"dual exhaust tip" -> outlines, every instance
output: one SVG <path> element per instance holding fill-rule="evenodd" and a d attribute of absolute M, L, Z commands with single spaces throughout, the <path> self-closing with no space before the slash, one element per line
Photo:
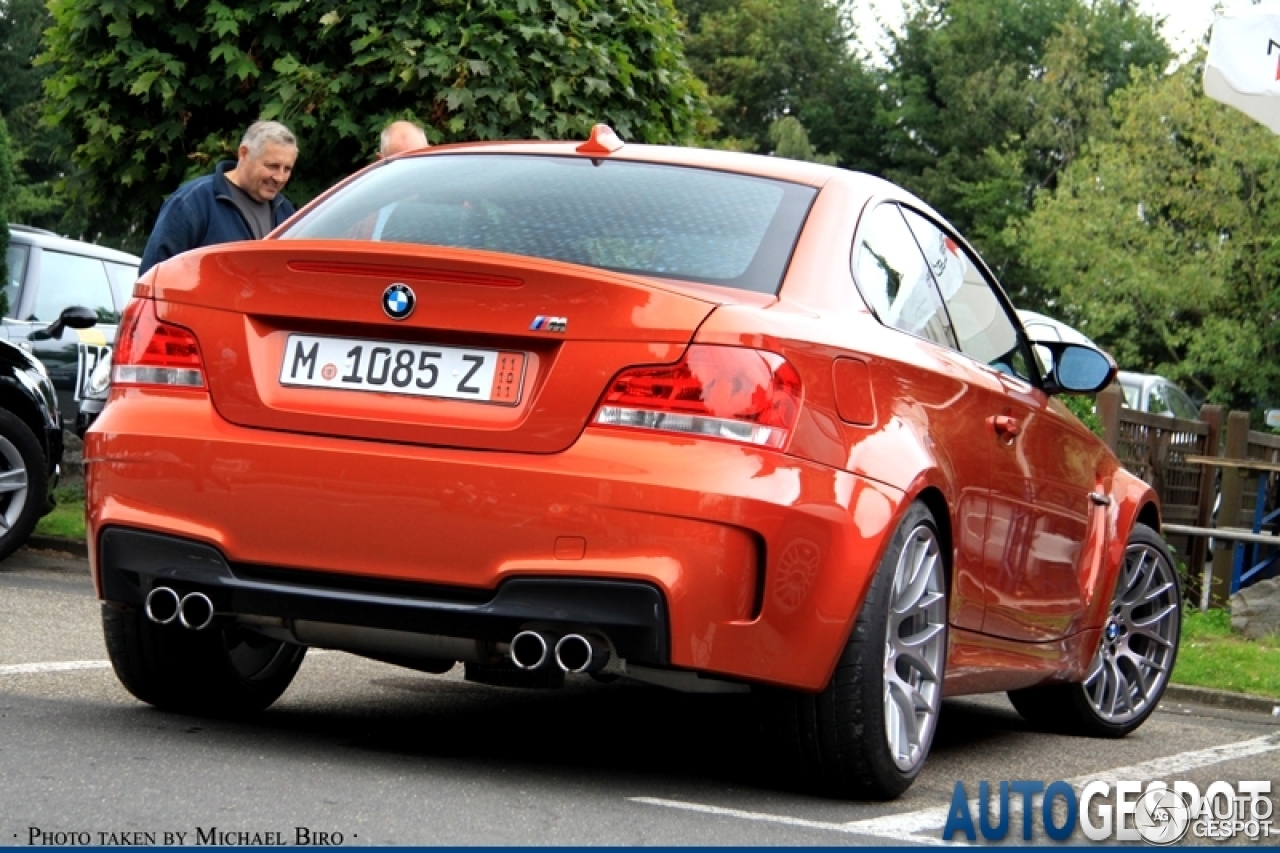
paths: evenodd
<path fill-rule="evenodd" d="M 541 669 L 553 661 L 561 670 L 571 673 L 596 673 L 603 669 L 610 661 L 610 648 L 601 639 L 587 634 L 572 633 L 561 636 L 541 631 L 525 630 L 515 635 L 510 643 L 510 656 L 513 663 L 519 669 L 530 671 Z M 197 631 L 203 630 L 213 623 L 215 612 L 211 599 L 202 592 L 192 592 L 182 595 L 168 586 L 157 586 L 150 591 L 145 600 L 145 614 L 154 624 L 167 625 L 176 622 L 185 628 Z"/>
<path fill-rule="evenodd" d="M 558 636 L 541 631 L 525 630 L 515 635 L 510 644 L 510 657 L 516 667 L 523 670 L 537 670 L 550 665 L 552 661 L 563 671 L 573 673 L 595 673 L 603 669 L 609 662 L 610 654 L 608 646 L 598 638 L 588 635 L 574 633 Z"/>
<path fill-rule="evenodd" d="M 181 596 L 172 588 L 162 586 L 151 589 L 145 601 L 145 615 L 156 624 L 167 625 L 176 621 L 185 628 L 198 631 L 207 628 L 212 622 L 215 614 L 213 604 L 207 595 L 199 592 L 192 592 Z"/>

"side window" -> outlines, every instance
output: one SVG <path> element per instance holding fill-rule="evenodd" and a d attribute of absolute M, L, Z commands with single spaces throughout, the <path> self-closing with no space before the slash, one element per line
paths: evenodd
<path fill-rule="evenodd" d="M 1120 383 L 1125 401 L 1124 406 L 1131 409 L 1139 409 L 1139 404 L 1140 390 L 1138 386 L 1132 384 Z"/>
<path fill-rule="evenodd" d="M 1149 393 L 1146 407 L 1146 411 L 1150 413 L 1163 415 L 1173 413 L 1172 409 L 1166 401 L 1161 389 L 1158 385 L 1154 385 Z"/>
<path fill-rule="evenodd" d="M 97 313 L 100 322 L 118 323 L 119 319 L 104 263 L 101 259 L 53 251 L 45 250 L 40 257 L 40 283 L 32 316 L 27 319 L 39 322 L 51 322 L 68 306 L 77 305 L 91 308 Z"/>
<path fill-rule="evenodd" d="M 941 293 L 961 351 L 972 358 L 1005 373 L 1029 380 L 1033 374 L 1027 348 L 996 290 L 996 285 L 987 278 L 974 258 L 944 231 L 914 211 L 904 210 L 905 217 L 917 239 Z"/>
<path fill-rule="evenodd" d="M 1179 387 L 1171 385 L 1165 389 L 1168 403 L 1170 409 L 1177 418 L 1188 420 L 1200 420 L 1199 410 L 1192 399 Z"/>
<path fill-rule="evenodd" d="M 898 207 L 892 204 L 883 204 L 871 212 L 862 228 L 853 260 L 854 278 L 863 297 L 882 323 L 925 338 L 951 348 L 958 347 L 948 318 L 925 261 Z"/>
<path fill-rule="evenodd" d="M 121 313 L 132 297 L 134 285 L 138 277 L 139 266 L 110 261 L 106 261 L 105 265 L 108 273 L 115 301 L 116 310 Z"/>
<path fill-rule="evenodd" d="M 20 286 L 24 278 L 29 250 L 26 246 L 15 245 L 11 244 L 6 249 L 6 261 L 7 277 L 0 292 L 0 316 L 11 317 L 13 311 L 17 306 L 17 302 Z"/>

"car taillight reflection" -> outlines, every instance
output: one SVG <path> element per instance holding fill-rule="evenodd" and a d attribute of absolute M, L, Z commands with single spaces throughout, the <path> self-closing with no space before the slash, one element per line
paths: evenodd
<path fill-rule="evenodd" d="M 794 368 L 779 354 L 744 348 L 693 345 L 676 365 L 634 367 L 615 377 L 594 419 L 595 425 L 664 431 L 730 440 L 778 449 L 784 447 L 798 416 L 802 393 L 800 378 Z"/>
<path fill-rule="evenodd" d="M 203 366 L 196 337 L 188 329 L 158 320 L 153 299 L 134 298 L 128 305 L 122 318 L 113 355 L 112 383 L 117 386 L 138 385 L 196 388 L 205 388 Z"/>

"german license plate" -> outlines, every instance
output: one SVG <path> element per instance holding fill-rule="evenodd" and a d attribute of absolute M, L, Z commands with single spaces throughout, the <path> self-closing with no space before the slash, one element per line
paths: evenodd
<path fill-rule="evenodd" d="M 288 339 L 279 378 L 281 385 L 365 391 L 514 405 L 519 402 L 526 358 L 526 353 L 292 334 Z"/>

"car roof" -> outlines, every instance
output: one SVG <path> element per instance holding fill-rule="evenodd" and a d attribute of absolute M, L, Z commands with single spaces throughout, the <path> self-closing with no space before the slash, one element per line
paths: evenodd
<path fill-rule="evenodd" d="M 93 257 L 125 264 L 136 265 L 140 263 L 140 257 L 114 249 L 61 236 L 52 231 L 23 225 L 9 224 L 10 245 L 30 245 L 45 249 Z"/>
<path fill-rule="evenodd" d="M 1153 384 L 1157 382 L 1173 383 L 1161 376 L 1154 374 L 1147 374 L 1130 371 L 1118 371 L 1117 378 L 1120 381 L 1139 386 L 1143 386 Z"/>
<path fill-rule="evenodd" d="M 490 153 L 585 157 L 601 160 L 612 160 L 681 166 L 731 172 L 798 183 L 820 188 L 833 180 L 850 181 L 866 195 L 901 195 L 903 191 L 895 185 L 875 176 L 821 164 L 781 157 L 722 150 L 633 143 L 626 143 L 612 152 L 584 150 L 585 142 L 569 141 L 463 142 L 418 149 L 388 159 L 446 156 L 459 153 Z M 366 168 L 377 168 L 379 161 Z"/>

